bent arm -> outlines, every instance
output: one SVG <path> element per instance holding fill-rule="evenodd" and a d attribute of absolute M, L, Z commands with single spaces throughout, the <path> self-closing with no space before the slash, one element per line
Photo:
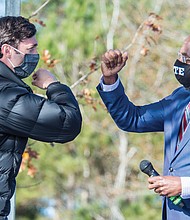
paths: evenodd
<path fill-rule="evenodd" d="M 78 104 L 74 96 L 68 86 L 61 84 L 57 82 L 50 85 L 47 90 L 47 95 L 48 99 L 44 98 L 28 92 L 26 89 L 20 87 L 7 89 L 8 90 L 4 92 L 11 97 L 6 98 L 7 101 L 3 104 L 0 115 L 0 119 L 2 126 L 2 132 L 14 135 L 16 136 L 27 137 L 42 141 L 49 142 L 57 142 L 64 143 L 73 140 L 79 134 L 81 129 L 82 119 Z M 14 93 L 16 93 L 16 99 Z"/>
<path fill-rule="evenodd" d="M 108 92 L 102 91 L 101 87 L 102 86 L 98 85 L 97 89 L 99 93 L 111 116 L 119 128 L 125 131 L 136 132 L 150 132 L 163 131 L 164 129 L 164 109 L 162 103 L 163 102 L 157 102 L 152 104 L 141 106 L 136 106 L 131 102 L 129 100 L 124 91 L 124 89 L 121 83 L 122 82 L 120 82 L 118 87 L 112 91 Z"/>

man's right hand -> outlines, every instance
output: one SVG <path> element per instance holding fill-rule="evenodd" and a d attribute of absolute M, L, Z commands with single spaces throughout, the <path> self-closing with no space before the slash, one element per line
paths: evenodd
<path fill-rule="evenodd" d="M 38 69 L 32 76 L 33 79 L 32 84 L 33 85 L 38 87 L 42 89 L 47 89 L 47 88 L 51 83 L 56 82 L 57 82 L 57 80 L 55 76 L 49 71 L 45 69 Z"/>
<path fill-rule="evenodd" d="M 123 52 L 123 53 L 119 50 L 110 50 L 106 52 L 102 57 L 101 70 L 102 70 L 103 78 L 105 84 L 112 84 L 116 82 L 117 78 L 117 74 L 125 65 L 128 58 L 128 56 L 127 52 Z"/>

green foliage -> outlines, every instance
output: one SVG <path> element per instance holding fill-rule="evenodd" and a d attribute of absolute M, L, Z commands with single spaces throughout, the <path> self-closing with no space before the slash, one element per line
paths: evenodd
<path fill-rule="evenodd" d="M 142 198 L 136 199 L 133 203 L 124 201 L 121 201 L 121 208 L 123 212 L 126 219 L 133 220 L 139 219 L 144 220 L 153 220 L 151 219 L 157 220 L 161 219 L 161 204 L 161 200 L 154 196 L 150 195 L 149 195 Z M 158 214 L 159 212 L 160 214 Z M 145 211 L 146 210 L 148 211 Z"/>

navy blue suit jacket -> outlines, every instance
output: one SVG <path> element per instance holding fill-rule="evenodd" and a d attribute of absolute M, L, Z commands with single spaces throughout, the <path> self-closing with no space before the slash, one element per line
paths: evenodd
<path fill-rule="evenodd" d="M 164 151 L 164 164 L 163 175 L 169 176 L 167 175 L 178 176 L 186 176 L 190 177 L 190 125 L 187 129 L 178 148 L 176 152 L 176 148 L 181 120 L 186 106 L 190 101 L 190 92 L 183 87 L 176 89 L 172 94 L 161 100 L 157 102 L 151 104 L 140 106 L 135 106 L 128 98 L 124 91 L 124 88 L 120 81 L 119 86 L 113 91 L 109 92 L 105 92 L 101 90 L 101 86 L 98 85 L 97 89 L 101 97 L 113 119 L 119 128 L 125 131 L 132 132 L 164 132 L 164 137 L 165 142 Z M 190 199 L 184 199 L 184 203 L 189 210 L 183 211 L 180 207 L 176 206 L 166 197 L 167 220 L 183 220 L 190 219 Z"/>

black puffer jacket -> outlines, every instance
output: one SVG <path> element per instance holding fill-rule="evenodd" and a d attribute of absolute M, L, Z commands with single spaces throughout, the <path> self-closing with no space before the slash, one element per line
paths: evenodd
<path fill-rule="evenodd" d="M 71 141 L 80 133 L 82 120 L 77 101 L 69 88 L 65 85 L 58 83 L 52 83 L 47 90 L 47 99 L 33 94 L 30 88 L 22 81 L 14 75 L 14 74 L 7 66 L 0 62 L 0 217 L 9 215 L 10 209 L 10 201 L 15 189 L 15 177 L 17 176 L 21 162 L 23 153 L 28 139 L 29 138 L 46 142 L 54 142 L 63 143 Z"/>

